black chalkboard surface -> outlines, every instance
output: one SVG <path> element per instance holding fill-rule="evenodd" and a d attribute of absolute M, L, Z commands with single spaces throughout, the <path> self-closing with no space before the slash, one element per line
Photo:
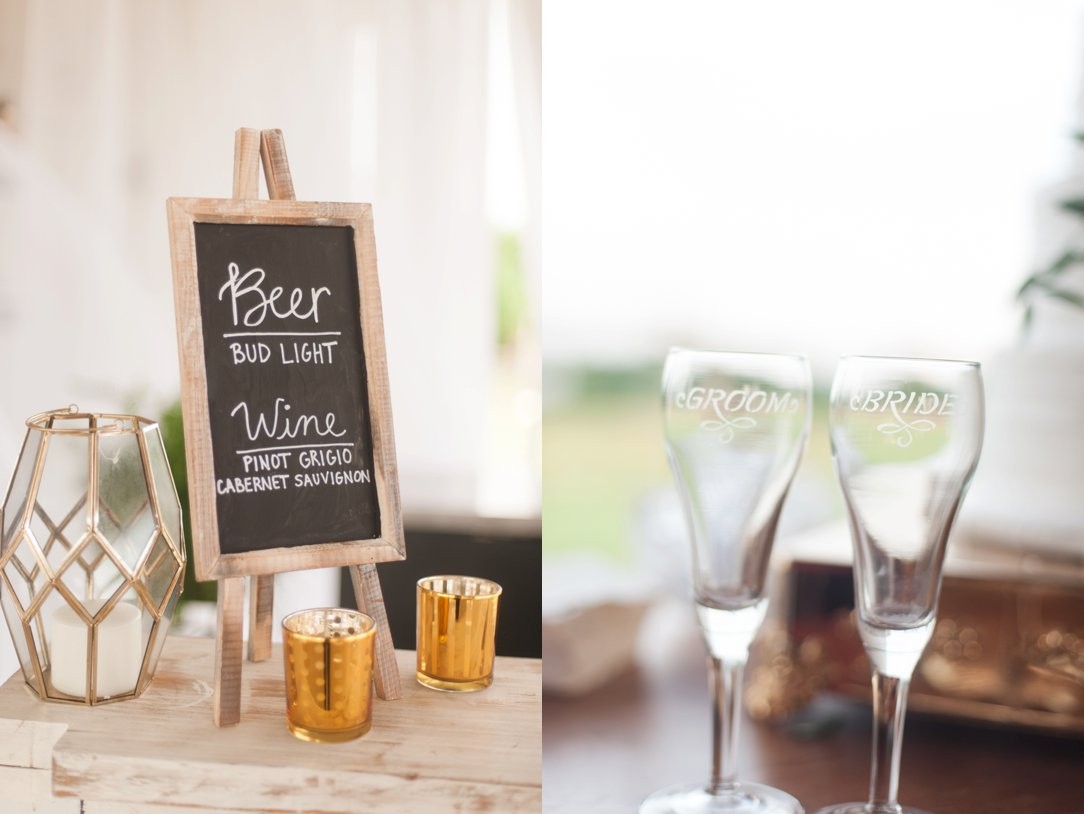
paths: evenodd
<path fill-rule="evenodd" d="M 373 454 L 365 376 L 365 356 L 359 325 L 360 302 L 352 227 L 337 227 L 195 223 L 195 245 L 209 407 L 220 546 L 222 554 L 379 537 L 380 519 L 373 480 Z"/>
<path fill-rule="evenodd" d="M 196 574 L 201 580 L 400 559 L 405 557 L 371 213 L 369 205 L 175 198 L 169 201 L 174 280 Z"/>

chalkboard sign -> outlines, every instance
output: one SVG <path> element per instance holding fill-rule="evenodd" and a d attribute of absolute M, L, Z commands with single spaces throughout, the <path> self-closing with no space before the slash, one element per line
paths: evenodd
<path fill-rule="evenodd" d="M 398 559 L 404 556 L 371 213 L 369 205 L 170 198 L 169 207 L 196 571 L 199 580 Z"/>

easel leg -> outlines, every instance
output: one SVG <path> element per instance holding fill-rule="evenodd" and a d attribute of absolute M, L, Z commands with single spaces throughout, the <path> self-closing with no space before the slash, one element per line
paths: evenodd
<path fill-rule="evenodd" d="M 272 640 L 274 574 L 249 577 L 249 633 L 247 657 L 249 661 L 258 662 L 266 660 L 270 657 Z"/>
<path fill-rule="evenodd" d="M 399 699 L 402 694 L 400 676 L 377 571 L 374 564 L 350 566 L 349 570 L 358 608 L 373 618 L 376 623 L 375 654 L 374 675 L 378 697 L 387 700 Z"/>
<path fill-rule="evenodd" d="M 241 128 L 235 132 L 235 142 L 233 186 L 233 197 L 241 199 L 259 199 L 259 185 L 260 131 L 248 128 Z"/>
<path fill-rule="evenodd" d="M 218 634 L 216 639 L 213 719 L 217 727 L 236 725 L 240 719 L 241 680 L 243 651 L 244 577 L 218 580 Z"/>

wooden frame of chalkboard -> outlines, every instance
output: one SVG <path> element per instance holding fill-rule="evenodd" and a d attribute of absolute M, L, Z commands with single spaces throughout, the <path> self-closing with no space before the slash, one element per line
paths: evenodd
<path fill-rule="evenodd" d="M 196 574 L 201 581 L 323 567 L 405 559 L 372 214 L 369 204 L 318 203 L 276 200 L 171 198 L 168 202 Z M 266 327 L 265 318 L 284 329 L 280 332 L 245 329 Z M 336 270 L 334 281 L 321 276 L 324 264 Z M 333 407 L 311 403 L 320 397 L 334 402 Z M 322 365 L 333 380 L 313 372 Z"/>

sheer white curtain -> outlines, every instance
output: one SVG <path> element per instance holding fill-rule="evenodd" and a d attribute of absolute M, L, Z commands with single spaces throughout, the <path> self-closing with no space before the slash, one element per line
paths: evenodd
<path fill-rule="evenodd" d="M 386 308 L 389 367 L 395 393 L 409 394 L 394 403 L 397 437 L 402 456 L 405 505 L 423 497 L 429 507 L 443 511 L 474 505 L 495 346 L 495 304 L 492 237 L 485 216 L 485 102 L 488 4 L 474 0 L 435 3 L 428 0 L 400 0 L 379 6 L 376 222 Z"/>
<path fill-rule="evenodd" d="M 366 200 L 374 203 L 404 504 L 460 511 L 471 508 L 493 347 L 492 262 L 483 198 L 487 4 L 473 1 L 321 2 L 303 3 L 275 1 L 138 3 L 133 0 L 77 4 L 46 0 L 28 5 L 24 81 L 19 113 L 22 143 L 80 200 L 98 233 L 124 255 L 127 286 L 119 287 L 115 311 L 123 315 L 112 329 L 118 346 L 141 345 L 158 361 L 114 366 L 122 377 L 138 367 L 155 394 L 172 394 L 177 385 L 163 200 L 170 195 L 229 196 L 233 131 L 240 126 L 283 128 L 298 197 L 313 200 Z M 126 314 L 136 310 L 150 314 L 150 330 L 133 331 Z"/>
<path fill-rule="evenodd" d="M 130 407 L 153 412 L 177 395 L 178 384 L 165 205 L 168 196 L 228 197 L 231 187 L 233 132 L 240 126 L 283 129 L 298 199 L 372 201 L 374 208 L 401 485 L 405 510 L 473 511 L 495 349 L 493 253 L 484 205 L 488 3 L 475 0 L 248 0 L 183 2 L 0 0 L 25 26 L 14 106 L 17 131 L 0 131 L 0 180 L 0 222 L 0 338 L 6 351 L 0 393 L 0 468 L 10 471 L 25 415 L 75 400 L 88 409 Z M 316 576 L 300 592 L 331 591 L 332 575 Z M 280 611 L 292 602 L 280 594 Z"/>
<path fill-rule="evenodd" d="M 542 0 L 509 0 L 509 30 L 522 150 L 526 195 L 527 215 L 523 238 L 524 242 L 524 265 L 532 302 L 541 301 L 542 150 L 541 142 L 542 124 Z"/>

